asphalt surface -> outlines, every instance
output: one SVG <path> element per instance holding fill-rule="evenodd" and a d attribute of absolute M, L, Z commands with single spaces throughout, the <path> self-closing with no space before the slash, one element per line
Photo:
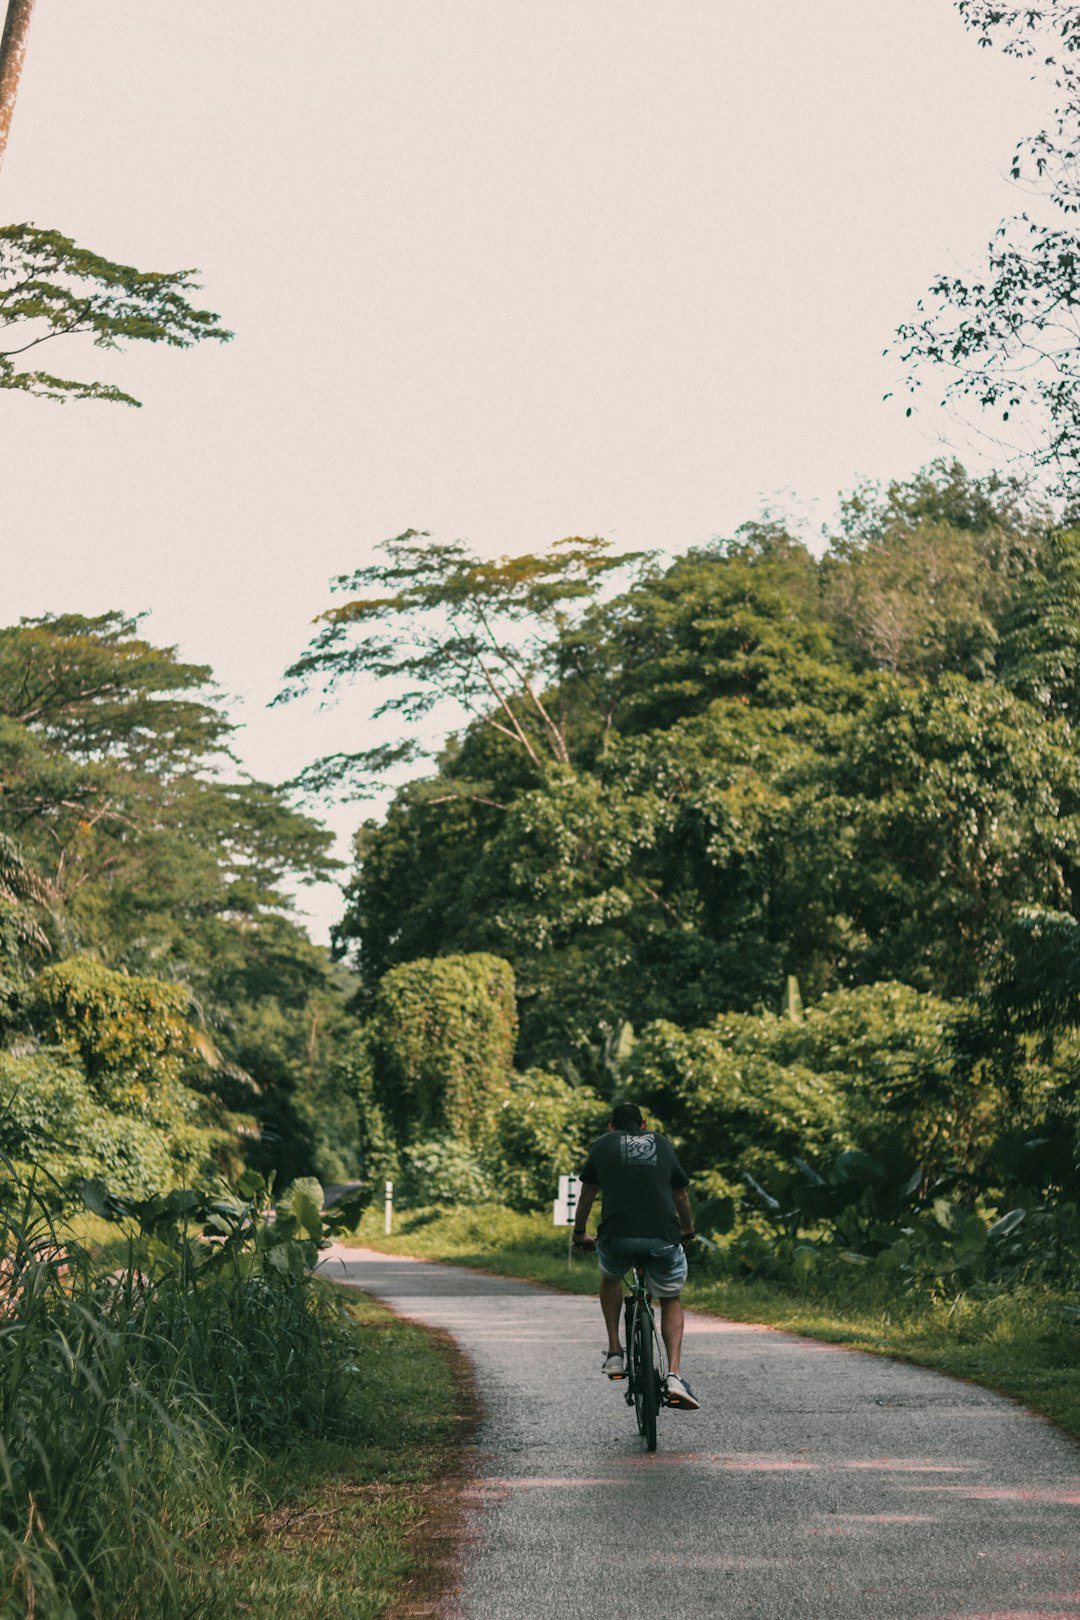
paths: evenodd
<path fill-rule="evenodd" d="M 450 1332 L 475 1367 L 483 1405 L 470 1537 L 466 1542 L 460 1589 L 445 1612 L 455 1620 L 629 1620 L 655 1615 L 661 1620 L 979 1620 L 1080 1620 L 1080 1450 L 1056 1430 L 1009 1400 L 930 1371 L 688 1311 L 683 1367 L 703 1404 L 700 1413 L 661 1410 L 658 1452 L 646 1454 L 620 1389 L 597 1371 L 605 1341 L 597 1302 L 454 1268 L 359 1250 L 334 1249 L 323 1263 L 327 1274 L 371 1292 L 405 1315 Z"/>

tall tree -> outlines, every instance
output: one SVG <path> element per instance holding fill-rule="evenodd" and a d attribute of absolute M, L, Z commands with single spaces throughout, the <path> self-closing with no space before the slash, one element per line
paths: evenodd
<path fill-rule="evenodd" d="M 29 29 L 34 0 L 8 0 L 3 33 L 0 39 L 0 164 L 3 159 L 10 130 L 19 83 L 25 57 Z"/>
<path fill-rule="evenodd" d="M 995 476 L 974 480 L 955 460 L 933 463 L 910 482 L 863 486 L 843 503 L 840 533 L 834 537 L 822 565 L 823 608 L 835 631 L 839 647 L 860 667 L 876 668 L 915 677 L 931 677 L 950 670 L 978 680 L 992 673 L 1004 622 L 1027 577 L 1034 571 L 1041 538 L 1038 523 L 1044 514 L 1018 509 L 1015 483 Z"/>
<path fill-rule="evenodd" d="M 925 381 L 943 380 L 943 405 L 974 400 L 986 415 L 999 448 L 1006 448 L 1018 465 L 1046 477 L 1052 492 L 1069 497 L 1080 493 L 1080 241 L 1070 223 L 1080 208 L 1080 9 L 1070 4 L 1003 6 L 990 0 L 958 0 L 957 8 L 982 47 L 1000 46 L 1009 56 L 1031 63 L 1038 74 L 1047 76 L 1057 105 L 1051 123 L 1017 145 L 1010 176 L 1066 219 L 1060 228 L 1022 211 L 1001 221 L 989 245 L 984 269 L 968 275 L 940 274 L 916 313 L 897 333 L 909 391 L 916 394 Z M 1013 419 L 1022 423 L 1022 437 L 1011 441 Z"/>
<path fill-rule="evenodd" d="M 411 529 L 382 546 L 383 560 L 337 578 L 334 589 L 360 594 L 318 616 L 322 627 L 303 656 L 286 671 L 287 684 L 275 702 L 289 701 L 318 683 L 327 697 L 343 685 L 365 678 L 386 682 L 390 692 L 374 710 L 374 719 L 393 712 L 410 722 L 424 720 L 435 711 L 489 728 L 540 772 L 549 764 L 569 766 L 574 752 L 569 697 L 574 684 L 588 683 L 594 643 L 587 632 L 586 612 L 611 574 L 638 561 L 641 554 L 613 554 L 602 539 L 573 537 L 557 542 L 548 552 L 485 560 L 472 555 L 460 542 L 438 543 Z M 302 774 L 298 784 L 313 792 L 345 786 L 358 798 L 371 793 L 383 771 L 437 751 L 410 738 L 322 760 Z M 602 728 L 611 718 L 602 696 L 595 722 Z"/>

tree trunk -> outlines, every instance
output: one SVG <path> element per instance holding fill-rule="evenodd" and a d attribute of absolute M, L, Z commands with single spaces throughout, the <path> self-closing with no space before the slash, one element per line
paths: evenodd
<path fill-rule="evenodd" d="M 0 162 L 2 162 L 6 146 L 25 54 L 30 21 L 34 0 L 8 0 L 6 16 L 0 48 Z"/>

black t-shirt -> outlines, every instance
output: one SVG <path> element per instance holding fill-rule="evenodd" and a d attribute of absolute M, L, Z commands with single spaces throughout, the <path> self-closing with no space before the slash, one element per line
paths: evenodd
<path fill-rule="evenodd" d="M 679 1242 L 680 1226 L 672 1191 L 686 1187 L 689 1181 L 668 1138 L 657 1132 L 609 1130 L 595 1140 L 580 1175 L 583 1183 L 600 1186 L 604 1215 L 599 1227 L 600 1237 L 650 1237 L 673 1243 Z"/>

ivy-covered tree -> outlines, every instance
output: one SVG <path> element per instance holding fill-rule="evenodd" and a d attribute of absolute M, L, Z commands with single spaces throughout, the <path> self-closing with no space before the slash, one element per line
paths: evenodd
<path fill-rule="evenodd" d="M 483 953 L 410 962 L 389 972 L 380 983 L 370 1024 L 376 1095 L 402 1144 L 447 1136 L 466 1147 L 479 1148 L 491 1134 L 497 1111 L 510 1085 L 517 1026 L 513 976 L 507 962 Z"/>

